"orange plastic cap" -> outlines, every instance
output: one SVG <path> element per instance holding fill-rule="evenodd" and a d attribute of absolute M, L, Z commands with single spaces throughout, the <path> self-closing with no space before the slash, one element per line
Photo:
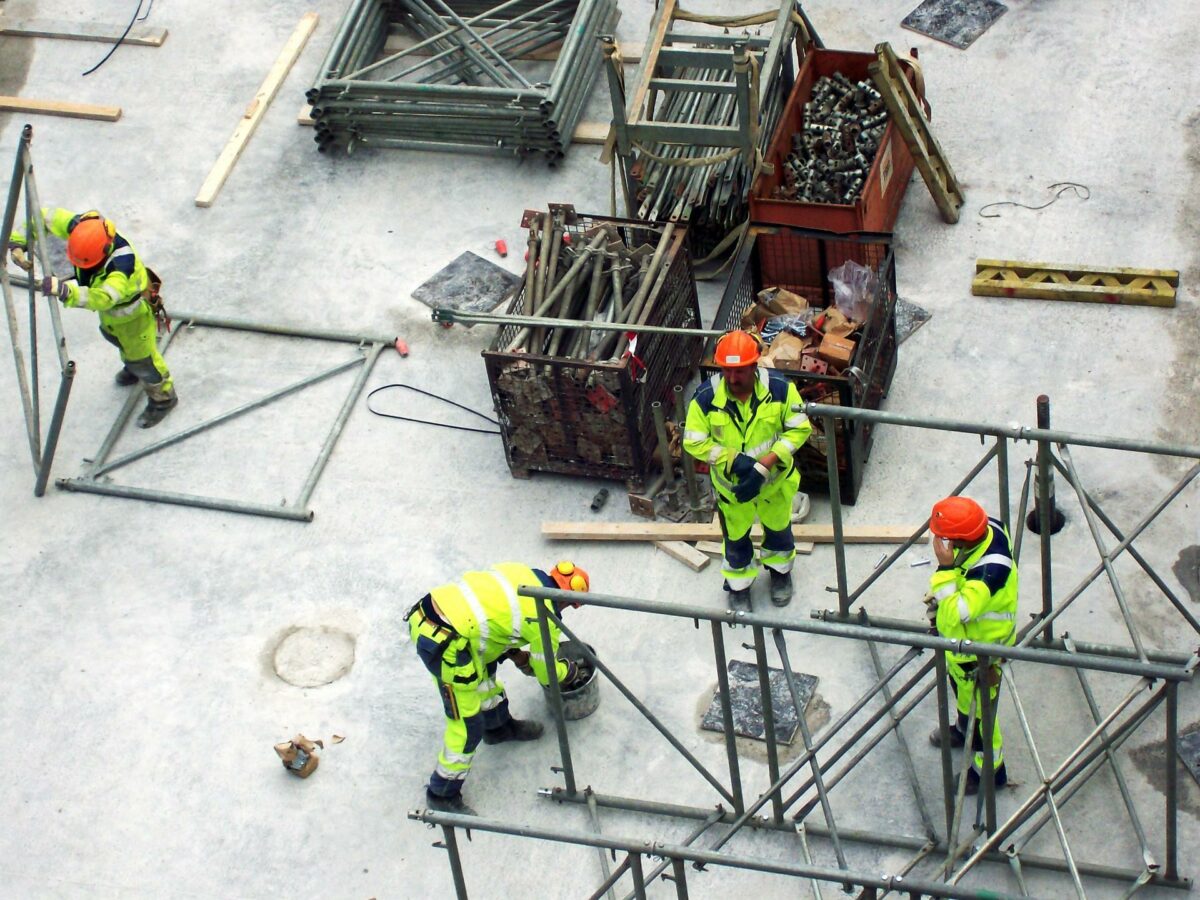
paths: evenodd
<path fill-rule="evenodd" d="M 718 340 L 714 353 L 714 362 L 718 367 L 727 368 L 738 368 L 757 364 L 760 357 L 760 341 L 753 335 L 743 330 L 735 330 L 727 333 Z"/>
<path fill-rule="evenodd" d="M 70 233 L 67 243 L 67 256 L 72 265 L 82 269 L 89 269 L 99 265 L 105 259 L 111 240 L 105 221 L 100 218 L 81 220 Z"/>
<path fill-rule="evenodd" d="M 987 528 L 987 514 L 981 505 L 968 497 L 952 496 L 940 501 L 933 506 L 930 519 L 930 529 L 935 536 L 949 540 L 976 541 L 983 537 Z"/>

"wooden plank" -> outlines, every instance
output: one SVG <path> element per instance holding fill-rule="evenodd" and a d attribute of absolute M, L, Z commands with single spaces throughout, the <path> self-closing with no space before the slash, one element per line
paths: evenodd
<path fill-rule="evenodd" d="M 120 40 L 125 27 L 121 25 L 90 23 L 67 23 L 35 19 L 18 19 L 10 21 L 0 17 L 0 36 L 43 38 L 110 43 L 115 43 Z M 122 40 L 123 44 L 158 47 L 162 45 L 168 33 L 166 29 L 135 25 Z"/>
<path fill-rule="evenodd" d="M 541 532 L 544 537 L 561 540 L 652 541 L 712 541 L 721 539 L 720 524 L 673 523 L 546 522 L 542 522 Z M 900 526 L 844 526 L 843 531 L 844 543 L 904 543 L 917 527 Z M 832 525 L 798 524 L 793 526 L 793 534 L 797 540 L 819 543 L 833 543 Z M 761 529 L 756 524 L 751 537 L 761 536 Z M 919 542 L 927 541 L 927 536 L 923 536 Z"/>
<path fill-rule="evenodd" d="M 695 547 L 702 552 L 718 556 L 723 556 L 723 543 L 714 541 L 697 541 Z M 815 546 L 812 541 L 797 541 L 795 547 L 797 554 L 804 555 L 808 555 L 812 553 Z M 761 530 L 755 532 L 752 539 L 761 542 Z"/>
<path fill-rule="evenodd" d="M 310 12 L 304 15 L 277 58 L 263 83 L 245 111 L 242 118 L 201 188 L 195 200 L 195 206 L 206 207 L 211 206 L 237 160 L 264 116 L 266 111 L 315 28 L 318 20 L 318 14 Z"/>
<path fill-rule="evenodd" d="M 607 122 L 595 122 L 585 121 L 577 124 L 572 136 L 572 142 L 580 144 L 604 144 L 611 125 Z"/>
<path fill-rule="evenodd" d="M 655 546 L 673 558 L 685 564 L 694 571 L 699 572 L 709 565 L 712 558 L 683 541 L 654 541 Z"/>
<path fill-rule="evenodd" d="M 114 107 L 56 101 L 45 101 L 13 96 L 0 96 L 0 112 L 16 112 L 78 118 L 113 122 L 120 118 L 122 111 L 120 107 Z"/>
<path fill-rule="evenodd" d="M 980 259 L 976 261 L 976 273 L 972 283 L 972 295 L 1011 298 L 1062 300 L 1171 308 L 1175 306 L 1179 271 L 1129 268 L 1102 269 L 1095 267 L 1004 260 Z"/>
<path fill-rule="evenodd" d="M 311 116 L 312 108 L 311 104 L 304 103 L 299 110 L 297 118 L 297 124 L 301 126 L 315 126 L 315 121 Z"/>
<path fill-rule="evenodd" d="M 652 29 L 645 46 L 645 51 L 634 76 L 635 92 L 632 103 L 626 107 L 626 124 L 633 124 L 640 119 L 641 109 L 649 89 L 649 83 L 657 64 L 657 56 L 661 51 L 666 34 L 675 15 L 676 0 L 661 0 L 652 23 Z M 601 163 L 608 164 L 611 160 L 616 142 L 616 127 L 612 126 L 606 138 L 600 158 Z"/>

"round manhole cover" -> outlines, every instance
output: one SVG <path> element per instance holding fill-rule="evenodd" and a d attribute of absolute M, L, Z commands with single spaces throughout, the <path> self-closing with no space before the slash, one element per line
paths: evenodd
<path fill-rule="evenodd" d="M 332 683 L 347 674 L 353 666 L 355 655 L 355 636 L 339 629 L 319 626 L 293 628 L 285 634 L 276 647 L 273 656 L 273 667 L 279 677 L 290 684 L 301 687 L 316 687 Z"/>

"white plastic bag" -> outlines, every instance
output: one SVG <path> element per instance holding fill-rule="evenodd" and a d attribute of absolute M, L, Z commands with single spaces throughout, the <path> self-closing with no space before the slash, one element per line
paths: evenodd
<path fill-rule="evenodd" d="M 833 287 L 835 306 L 848 318 L 861 324 L 867 320 L 875 291 L 876 281 L 874 274 L 870 269 L 851 260 L 847 260 L 840 266 L 830 271 L 828 277 Z"/>

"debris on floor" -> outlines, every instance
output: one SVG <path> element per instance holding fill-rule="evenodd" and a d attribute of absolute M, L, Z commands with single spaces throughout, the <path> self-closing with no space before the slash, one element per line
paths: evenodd
<path fill-rule="evenodd" d="M 445 307 L 464 311 L 489 312 L 509 298 L 520 283 L 520 277 L 470 251 L 466 251 L 418 287 L 412 294 L 413 298 L 432 308 Z"/>
<path fill-rule="evenodd" d="M 297 734 L 292 740 L 275 744 L 274 748 L 284 767 L 292 774 L 302 778 L 307 778 L 316 770 L 319 764 L 319 757 L 316 752 L 317 748 L 324 749 L 324 744 L 322 740 L 311 741 L 302 734 Z"/>
<path fill-rule="evenodd" d="M 730 695 L 735 735 L 765 741 L 766 733 L 758 671 L 755 664 L 731 659 L 728 663 Z M 772 710 L 775 718 L 775 735 L 778 742 L 791 745 L 799 727 L 798 713 L 792 699 L 783 668 L 768 667 Z M 803 714 L 818 684 L 818 676 L 797 672 L 792 672 L 802 708 L 799 713 Z M 701 727 L 706 730 L 724 733 L 720 694 L 718 688 L 701 722 Z"/>
<path fill-rule="evenodd" d="M 960 49 L 966 49 L 1007 11 L 1007 7 L 996 0 L 925 0 L 901 22 L 901 26 L 943 42 Z"/>

